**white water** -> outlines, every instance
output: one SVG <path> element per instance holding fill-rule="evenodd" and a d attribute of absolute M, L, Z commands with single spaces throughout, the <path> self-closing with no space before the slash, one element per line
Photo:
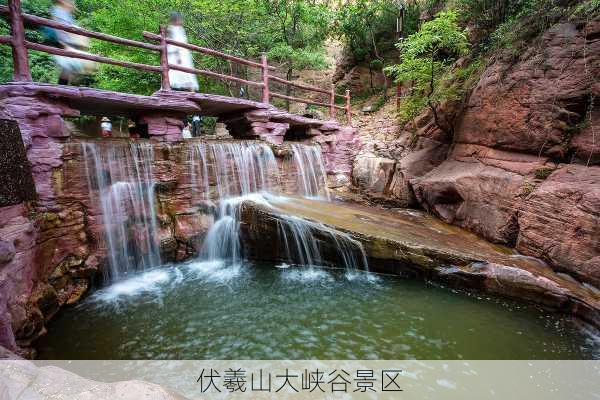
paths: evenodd
<path fill-rule="evenodd" d="M 312 146 L 300 144 L 292 144 L 291 147 L 295 166 L 298 176 L 297 181 L 299 194 L 307 198 L 318 198 L 330 200 L 330 195 L 327 186 L 327 176 L 323 159 L 320 147 L 315 145 Z"/>
<path fill-rule="evenodd" d="M 98 201 L 101 207 L 107 251 L 110 265 L 105 275 L 106 281 L 118 281 L 133 271 L 148 270 L 161 264 L 157 229 L 153 169 L 154 158 L 153 145 L 149 143 L 123 144 L 113 142 L 102 144 L 88 142 L 82 145 L 92 201 Z M 271 147 L 265 144 L 252 142 L 207 143 L 191 141 L 188 145 L 187 160 L 192 203 L 217 203 L 216 220 L 206 236 L 200 250 L 199 261 L 204 268 L 214 268 L 223 262 L 230 267 L 243 265 L 244 257 L 240 236 L 241 206 L 248 201 L 268 206 L 280 190 L 280 171 Z M 366 258 L 362 245 L 348 235 L 321 224 L 290 216 L 281 215 L 279 226 L 280 239 L 285 245 L 287 263 L 312 267 L 327 265 L 318 236 L 326 236 L 335 244 L 339 265 L 349 271 L 368 270 Z M 297 173 L 299 195 L 310 198 L 329 199 L 324 163 L 319 147 L 292 144 L 293 160 Z M 143 284 L 152 287 L 146 280 Z"/>
<path fill-rule="evenodd" d="M 152 168 L 154 160 L 153 146 L 148 143 L 123 144 L 111 142 L 103 144 L 87 142 L 82 145 L 92 205 L 99 204 L 104 230 L 104 238 L 107 248 L 109 267 L 104 270 L 105 281 L 116 281 L 133 272 L 161 265 L 159 246 L 157 242 L 158 238 L 154 188 L 155 184 Z"/>
<path fill-rule="evenodd" d="M 297 217 L 283 215 L 278 222 L 278 235 L 285 248 L 287 263 L 308 266 L 325 266 L 328 262 L 323 255 L 322 246 L 323 240 L 319 240 L 319 235 L 329 237 L 334 245 L 338 261 L 345 270 L 349 271 L 368 270 L 368 262 L 364 248 L 361 243 L 357 241 L 347 234 L 322 224 Z"/>

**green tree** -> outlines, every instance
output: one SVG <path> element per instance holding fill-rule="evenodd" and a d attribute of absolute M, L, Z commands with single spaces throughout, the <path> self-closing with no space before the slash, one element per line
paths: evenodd
<path fill-rule="evenodd" d="M 286 80 L 292 80 L 294 70 L 311 68 L 315 69 L 324 68 L 326 64 L 323 44 L 328 36 L 332 19 L 332 14 L 327 4 L 321 2 L 292 0 L 258 0 L 260 11 L 260 19 L 264 21 L 267 27 L 262 44 L 266 46 L 268 57 L 278 63 L 286 70 Z M 286 95 L 292 94 L 289 85 L 286 89 Z M 288 109 L 290 102 L 286 102 Z"/>
<path fill-rule="evenodd" d="M 78 24 L 88 29 L 121 37 L 143 41 L 142 31 L 158 32 L 159 25 L 167 23 L 171 12 L 176 11 L 182 12 L 189 42 L 246 58 L 258 58 L 265 51 L 273 62 L 281 64 L 289 77 L 294 69 L 324 67 L 323 43 L 327 36 L 331 12 L 325 3 L 305 0 L 133 0 L 77 0 L 76 17 Z M 150 95 L 160 87 L 160 75 L 103 64 L 87 84 L 104 89 Z M 115 59 L 154 65 L 159 65 L 159 57 L 157 53 L 91 39 L 90 52 Z M 197 67 L 221 73 L 256 79 L 260 71 L 216 58 L 195 53 L 193 58 Z M 37 81 L 56 81 L 56 69 L 51 56 L 30 52 L 33 78 Z M 201 91 L 234 95 L 239 85 L 217 81 L 211 78 L 200 77 Z M 24 11 L 46 17 L 53 0 L 24 0 Z M 1 46 L 2 60 L 0 64 L 0 79 L 7 82 L 13 72 L 9 46 Z M 33 29 L 28 34 L 31 40 L 36 42 L 43 41 L 43 36 Z M 4 33 L 9 31 L 5 24 L 0 26 Z"/>
<path fill-rule="evenodd" d="M 35 81 L 42 82 L 56 82 L 58 76 L 58 72 L 50 55 L 40 52 L 30 51 L 30 66 L 32 77 Z M 4 45 L 0 45 L 0 83 L 11 81 L 13 72 L 12 57 L 12 51 L 10 46 Z M 53 0 L 25 0 L 22 4 L 24 12 L 46 17 L 49 15 L 49 9 Z M 27 40 L 35 42 L 44 42 L 44 37 L 40 32 L 34 29 L 26 29 L 26 36 Z M 0 35 L 10 35 L 10 29 L 6 19 L 0 17 Z M 6 5 L 8 1 L 0 1 L 0 4 Z"/>
<path fill-rule="evenodd" d="M 372 72 L 382 69 L 385 64 L 384 56 L 394 49 L 394 45 L 397 40 L 397 28 L 401 28 L 403 36 L 416 32 L 418 22 L 419 6 L 418 1 L 390 0 L 358 0 L 353 2 L 348 2 L 339 9 L 336 16 L 336 33 L 344 40 L 347 53 L 351 55 L 355 63 L 365 62 L 369 67 L 371 78 L 371 90 L 374 91 Z"/>
<path fill-rule="evenodd" d="M 435 19 L 424 23 L 419 31 L 411 35 L 404 41 L 398 44 L 401 54 L 402 60 L 400 64 L 392 66 L 386 69 L 399 83 L 406 82 L 413 82 L 411 96 L 405 100 L 401 109 L 401 115 L 405 120 L 416 116 L 426 105 L 431 109 L 437 126 L 449 136 L 453 135 L 453 127 L 451 123 L 441 124 L 438 113 L 438 107 L 443 101 L 448 100 L 454 95 L 451 86 L 444 84 L 445 75 L 455 60 L 468 52 L 469 45 L 465 31 L 459 27 L 457 14 L 452 11 L 438 13 Z"/>

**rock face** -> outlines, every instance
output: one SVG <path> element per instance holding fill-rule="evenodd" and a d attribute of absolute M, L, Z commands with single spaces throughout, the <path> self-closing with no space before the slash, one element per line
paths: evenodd
<path fill-rule="evenodd" d="M 589 122 L 589 112 L 597 113 L 598 103 L 591 111 L 595 79 L 600 73 L 600 20 L 596 19 L 579 28 L 573 23 L 556 24 L 541 37 L 543 52 L 537 47 L 528 48 L 516 61 L 509 52 L 499 54 L 497 59 L 483 74 L 468 103 L 457 137 L 457 142 L 476 144 L 518 152 L 551 156 L 562 161 L 570 162 L 574 150 L 576 158 L 587 161 L 585 155 L 598 151 L 598 147 L 581 148 L 591 133 L 580 128 Z"/>
<path fill-rule="evenodd" d="M 457 116 L 453 139 L 445 137 L 435 125 L 430 112 L 426 111 L 407 127 L 389 126 L 381 116 L 371 117 L 360 129 L 364 146 L 354 162 L 353 183 L 369 200 L 396 206 L 422 207 L 445 221 L 468 229 L 494 242 L 514 246 L 524 253 L 543 258 L 554 268 L 592 285 L 599 285 L 598 242 L 598 205 L 600 148 L 598 125 L 600 106 L 597 101 L 600 88 L 596 78 L 600 75 L 600 18 L 585 22 L 556 24 L 538 38 L 539 43 L 528 48 L 518 56 L 509 51 L 496 53 L 483 73 L 460 113 L 452 104 L 442 104 L 441 115 Z M 381 111 L 391 116 L 392 109 Z"/>
<path fill-rule="evenodd" d="M 527 199 L 519 211 L 518 221 L 520 229 L 517 245 L 519 251 L 545 260 L 579 279 L 600 287 L 600 168 L 590 168 L 578 165 L 561 165 L 559 169 L 550 175 Z"/>

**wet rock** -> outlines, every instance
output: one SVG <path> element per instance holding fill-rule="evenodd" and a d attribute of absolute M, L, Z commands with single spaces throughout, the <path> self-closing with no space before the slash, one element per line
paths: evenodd
<path fill-rule="evenodd" d="M 65 304 L 69 305 L 73 305 L 79 302 L 87 292 L 90 286 L 88 280 L 76 280 L 70 287 L 68 292 L 68 296 L 65 301 Z"/>
<path fill-rule="evenodd" d="M 574 165 L 561 165 L 559 169 L 547 178 L 523 203 L 518 218 L 520 228 L 517 249 L 523 253 L 544 259 L 558 270 L 567 272 L 581 280 L 600 287 L 600 244 L 598 240 L 600 236 L 600 167 L 589 167 Z"/>
<path fill-rule="evenodd" d="M 40 310 L 46 321 L 50 320 L 56 313 L 59 309 L 60 305 L 59 302 L 59 298 L 55 289 L 53 286 L 46 284 L 40 284 L 36 289 L 33 294 L 31 298 L 31 302 L 33 306 Z"/>
<path fill-rule="evenodd" d="M 491 244 L 464 230 L 443 223 L 421 212 L 404 210 L 375 210 L 359 206 L 343 205 L 301 200 L 276 204 L 274 209 L 246 202 L 242 209 L 242 240 L 252 251 L 246 256 L 262 260 L 268 259 L 275 262 L 285 260 L 286 249 L 276 241 L 282 221 L 290 215 L 324 223 L 329 227 L 349 234 L 364 247 L 372 271 L 419 277 L 443 282 L 459 288 L 471 288 L 521 300 L 527 300 L 561 312 L 575 315 L 596 327 L 600 327 L 600 292 L 569 278 L 563 277 L 542 261 L 533 258 L 516 255 L 508 248 Z M 335 250 L 336 244 L 331 235 L 315 233 L 322 248 L 326 263 L 339 263 L 339 255 Z"/>
<path fill-rule="evenodd" d="M 16 330 L 15 335 L 18 345 L 22 348 L 30 348 L 35 341 L 45 333 L 45 321 L 44 316 L 40 310 L 36 307 L 29 305 L 25 311 L 26 313 L 23 324 Z"/>

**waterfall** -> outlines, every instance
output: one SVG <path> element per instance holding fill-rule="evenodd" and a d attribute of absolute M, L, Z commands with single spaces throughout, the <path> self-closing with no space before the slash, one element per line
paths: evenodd
<path fill-rule="evenodd" d="M 150 143 L 134 143 L 128 144 L 111 141 L 104 143 L 83 141 L 82 146 L 85 167 L 92 204 L 97 204 L 101 213 L 105 247 L 107 251 L 108 266 L 105 270 L 105 281 L 115 281 L 132 272 L 159 266 L 161 262 L 155 202 L 155 181 L 153 171 L 154 145 Z M 215 223 L 210 227 L 200 248 L 199 260 L 223 262 L 228 265 L 241 265 L 244 256 L 240 236 L 241 207 L 245 200 L 271 207 L 270 201 L 281 191 L 280 171 L 271 146 L 256 142 L 209 142 L 191 141 L 184 144 L 186 153 L 184 160 L 189 176 L 190 200 L 195 205 L 205 204 L 207 210 L 215 209 Z M 366 257 L 361 244 L 348 235 L 321 224 L 289 216 L 282 216 L 279 227 L 279 236 L 289 263 L 310 266 L 331 264 L 335 255 L 341 266 L 349 270 L 367 269 Z M 298 180 L 298 194 L 310 198 L 328 198 L 325 168 L 319 147 L 293 143 L 291 147 Z"/>
<path fill-rule="evenodd" d="M 215 200 L 219 203 L 216 221 L 207 234 L 200 252 L 200 259 L 204 261 L 223 261 L 229 264 L 239 265 L 243 258 L 240 236 L 241 205 L 246 201 L 252 201 L 270 207 L 269 194 L 281 190 L 278 179 L 280 173 L 272 148 L 264 144 L 249 142 L 223 143 L 192 143 L 188 158 L 193 191 L 202 188 L 204 200 Z M 322 254 L 318 236 L 323 235 L 329 237 L 334 245 L 337 256 L 344 268 L 350 270 L 368 270 L 367 258 L 362 244 L 348 235 L 321 224 L 294 217 L 282 215 L 278 224 L 280 240 L 285 249 L 287 261 L 292 264 L 311 266 L 325 265 L 326 261 Z M 326 174 L 320 147 L 300 144 L 291 145 L 294 165 L 297 172 L 298 194 L 310 198 L 323 197 L 330 199 L 326 184 Z M 216 193 L 210 198 L 209 182 L 214 182 Z"/>
<path fill-rule="evenodd" d="M 278 189 L 277 183 L 279 172 L 277 163 L 271 148 L 265 144 L 249 142 L 237 143 L 195 143 L 189 157 L 191 171 L 192 187 L 197 187 L 201 184 L 207 188 L 204 193 L 209 193 L 208 184 L 212 178 L 216 186 L 216 199 L 219 203 L 216 221 L 207 234 L 200 253 L 201 259 L 208 261 L 222 260 L 236 265 L 240 263 L 242 258 L 239 228 L 240 222 L 240 208 L 243 201 L 251 199 L 259 199 L 254 194 Z M 211 197 L 207 194 L 205 198 L 208 201 Z M 210 169 L 208 163 L 212 164 Z"/>
<path fill-rule="evenodd" d="M 322 240 L 319 240 L 319 235 L 329 237 L 335 245 L 336 256 L 342 263 L 344 269 L 351 271 L 364 270 L 368 271 L 368 262 L 363 245 L 346 233 L 331 228 L 323 224 L 292 216 L 282 215 L 278 223 L 278 235 L 285 248 L 287 263 L 309 266 L 322 266 L 328 263 L 323 255 L 321 247 Z"/>
<path fill-rule="evenodd" d="M 148 143 L 135 143 L 127 144 L 112 142 L 103 144 L 83 141 L 82 146 L 91 204 L 98 204 L 102 213 L 102 221 L 108 253 L 108 268 L 104 270 L 105 281 L 115 281 L 132 272 L 157 266 L 161 263 L 158 239 L 157 219 L 154 198 L 155 183 L 152 168 L 154 157 L 153 146 Z"/>
<path fill-rule="evenodd" d="M 327 176 L 323 159 L 320 147 L 316 145 L 291 144 L 294 164 L 297 172 L 297 178 L 298 190 L 303 197 L 312 198 L 318 198 L 323 197 L 328 200 L 331 199 L 327 187 Z"/>

